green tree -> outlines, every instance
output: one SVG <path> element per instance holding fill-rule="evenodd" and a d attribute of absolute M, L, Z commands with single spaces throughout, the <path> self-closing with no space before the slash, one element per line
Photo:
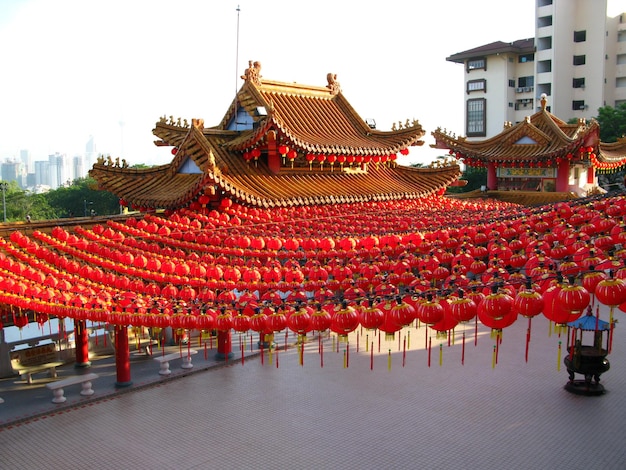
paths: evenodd
<path fill-rule="evenodd" d="M 464 186 L 456 186 L 448 187 L 447 192 L 453 194 L 473 191 L 482 187 L 480 186 L 486 185 L 487 179 L 487 169 L 482 167 L 472 167 L 470 166 L 465 168 L 461 177 L 462 180 L 466 180 L 468 183 Z"/>
<path fill-rule="evenodd" d="M 598 115 L 596 119 L 600 126 L 600 140 L 607 143 L 612 142 L 616 142 L 618 138 L 622 137 L 626 135 L 626 103 L 622 103 L 614 108 L 609 106 L 605 106 L 598 109 Z"/>
<path fill-rule="evenodd" d="M 91 178 L 80 178 L 75 180 L 70 186 L 62 187 L 47 193 L 47 198 L 50 205 L 54 210 L 58 217 L 81 217 L 91 215 L 93 210 L 96 215 L 113 215 L 119 213 L 119 199 L 111 193 L 106 191 L 98 190 L 96 182 Z"/>

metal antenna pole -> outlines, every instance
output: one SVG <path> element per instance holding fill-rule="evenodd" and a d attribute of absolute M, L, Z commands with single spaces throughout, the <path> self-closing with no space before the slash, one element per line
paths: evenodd
<path fill-rule="evenodd" d="M 237 30 L 236 43 L 236 54 L 235 77 L 235 86 L 234 117 L 234 122 L 235 130 L 238 130 L 237 117 L 237 102 L 238 80 L 238 64 L 239 42 L 239 26 L 240 6 L 238 5 L 236 10 L 237 12 L 237 25 L 236 32 Z"/>
<path fill-rule="evenodd" d="M 236 48 L 236 57 L 235 78 L 235 97 L 236 95 L 238 90 L 237 86 L 238 80 L 238 64 L 239 42 L 239 26 L 240 8 L 238 4 L 236 11 L 237 11 L 237 27 Z"/>

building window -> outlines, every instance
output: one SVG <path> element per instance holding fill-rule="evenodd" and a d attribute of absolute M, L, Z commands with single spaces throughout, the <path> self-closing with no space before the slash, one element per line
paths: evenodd
<path fill-rule="evenodd" d="M 573 78 L 573 88 L 585 88 L 585 78 Z"/>
<path fill-rule="evenodd" d="M 524 77 L 519 77 L 518 80 L 518 88 L 519 88 L 523 89 L 520 91 L 525 92 L 529 92 L 533 91 L 534 87 L 534 76 L 526 76 Z"/>
<path fill-rule="evenodd" d="M 509 79 L 508 82 L 508 86 L 512 88 L 516 87 L 515 86 L 515 80 L 513 79 Z"/>
<path fill-rule="evenodd" d="M 617 77 L 616 80 L 616 87 L 619 88 L 626 87 L 626 77 Z"/>
<path fill-rule="evenodd" d="M 486 99 L 482 98 L 480 99 L 472 99 L 467 101 L 467 136 L 486 136 Z"/>
<path fill-rule="evenodd" d="M 526 54 L 518 56 L 518 62 L 521 63 L 533 62 L 534 60 L 534 54 L 532 53 L 530 54 Z"/>
<path fill-rule="evenodd" d="M 585 65 L 586 61 L 586 56 L 584 55 L 573 56 L 573 65 L 577 66 L 580 65 Z"/>
<path fill-rule="evenodd" d="M 470 92 L 477 91 L 481 91 L 486 92 L 486 81 L 485 79 L 482 79 L 478 80 L 472 80 L 467 82 L 467 90 L 466 90 L 469 95 Z"/>
<path fill-rule="evenodd" d="M 585 110 L 589 107 L 585 104 L 584 100 L 574 100 L 572 103 L 572 109 L 575 110 Z"/>
<path fill-rule="evenodd" d="M 552 26 L 553 22 L 552 15 L 551 15 L 546 16 L 537 18 L 537 26 L 538 28 Z"/>
<path fill-rule="evenodd" d="M 575 43 L 584 42 L 586 41 L 586 31 L 584 30 L 582 31 L 574 31 L 574 37 L 573 39 Z"/>
<path fill-rule="evenodd" d="M 486 60 L 483 56 L 483 58 L 479 58 L 473 59 L 467 61 L 467 71 L 475 70 L 480 69 L 486 70 Z"/>
<path fill-rule="evenodd" d="M 542 50 L 547 50 L 552 48 L 552 39 L 551 35 L 546 37 L 542 37 L 537 39 L 537 50 L 541 51 Z"/>
<path fill-rule="evenodd" d="M 540 7 L 552 5 L 552 0 L 537 0 L 537 6 Z"/>
<path fill-rule="evenodd" d="M 549 60 L 542 60 L 537 63 L 537 72 L 540 73 L 547 73 L 552 71 L 552 61 L 548 59 Z"/>
<path fill-rule="evenodd" d="M 626 40 L 626 31 L 620 31 L 618 32 L 618 36 L 617 38 L 618 42 L 625 42 Z"/>

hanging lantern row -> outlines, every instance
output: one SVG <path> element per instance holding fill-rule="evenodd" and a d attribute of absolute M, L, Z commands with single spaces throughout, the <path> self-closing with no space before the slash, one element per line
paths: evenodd
<path fill-rule="evenodd" d="M 252 150 L 248 152 L 244 152 L 243 157 L 245 161 L 249 163 L 250 161 L 255 160 L 255 166 L 257 162 L 259 157 L 261 156 L 261 152 L 260 148 L 257 147 L 252 149 Z"/>
<path fill-rule="evenodd" d="M 603 174 L 612 173 L 623 171 L 626 164 L 626 159 L 623 159 L 616 162 L 603 162 L 599 161 L 594 153 L 591 153 L 589 156 L 591 162 L 593 166 L 598 172 Z"/>
<path fill-rule="evenodd" d="M 324 164 L 328 163 L 332 170 L 337 162 L 342 170 L 345 164 L 349 166 L 365 164 L 372 162 L 376 164 L 396 163 L 397 159 L 397 154 L 393 154 L 385 155 L 363 156 L 359 155 L 311 154 L 306 154 L 305 158 L 309 164 L 311 171 L 313 168 L 313 164 L 318 163 L 323 171 Z M 278 146 L 278 152 L 281 156 L 283 165 L 287 165 L 287 159 L 293 169 L 294 162 L 298 155 L 297 151 L 288 147 L 289 146 L 283 144 Z M 261 154 L 259 147 L 243 153 L 243 157 L 246 162 L 257 161 Z M 408 155 L 408 149 L 404 148 L 399 153 L 403 155 Z"/>
<path fill-rule="evenodd" d="M 520 161 L 498 160 L 493 160 L 489 163 L 493 163 L 495 167 L 512 168 L 551 168 L 560 165 L 565 159 L 561 157 L 557 157 L 541 160 L 528 160 Z M 458 160 L 462 161 L 466 166 L 475 167 L 487 167 L 487 162 L 482 159 L 469 157 L 460 152 L 452 150 L 449 150 L 449 154 L 453 156 Z M 569 153 L 565 158 L 570 161 L 573 157 L 573 154 Z"/>

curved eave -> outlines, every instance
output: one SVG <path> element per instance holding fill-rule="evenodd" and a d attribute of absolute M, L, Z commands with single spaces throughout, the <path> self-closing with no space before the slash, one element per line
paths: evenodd
<path fill-rule="evenodd" d="M 112 167 L 108 165 L 96 164 L 89 173 L 97 182 L 100 189 L 108 191 L 125 200 L 136 207 L 156 209 L 174 209 L 188 202 L 195 193 L 200 189 L 204 182 L 204 174 L 172 174 L 170 165 L 165 165 L 148 169 L 133 169 Z"/>
<path fill-rule="evenodd" d="M 571 127 L 567 126 L 573 137 L 571 137 L 565 133 L 549 115 L 539 119 L 531 119 L 504 130 L 496 136 L 482 141 L 469 141 L 464 137 L 456 137 L 438 129 L 431 133 L 436 142 L 435 147 L 460 153 L 469 158 L 486 162 L 493 161 L 534 161 L 565 156 L 569 153 L 574 153 L 579 147 L 588 145 L 595 140 L 597 133 L 597 122 L 593 121 L 590 125 L 579 125 L 574 132 Z M 515 143 L 526 135 L 537 142 L 537 144 L 519 144 Z M 536 114 L 548 114 L 545 112 L 540 112 Z"/>
<path fill-rule="evenodd" d="M 391 168 L 382 165 L 377 169 L 373 168 L 366 173 L 347 173 L 339 171 L 319 173 L 306 171 L 297 171 L 274 175 L 259 164 L 255 172 L 221 174 L 217 172 L 209 176 L 227 195 L 243 204 L 264 207 L 287 207 L 305 205 L 344 203 L 424 197 L 450 185 L 461 176 L 460 168 L 456 165 L 435 169 L 416 169 L 404 167 Z"/>
<path fill-rule="evenodd" d="M 598 161 L 613 163 L 621 161 L 626 159 L 626 137 L 621 137 L 617 142 L 609 143 L 600 142 L 599 147 Z"/>

